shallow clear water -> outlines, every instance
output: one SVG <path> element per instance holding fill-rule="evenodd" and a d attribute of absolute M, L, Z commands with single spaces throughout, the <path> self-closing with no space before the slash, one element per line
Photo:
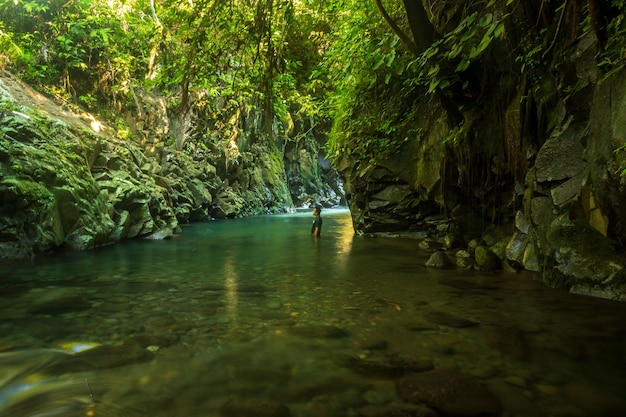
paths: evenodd
<path fill-rule="evenodd" d="M 487 387 L 503 406 L 502 416 L 605 416 L 626 413 L 626 305 L 545 289 L 531 274 L 493 273 L 424 268 L 427 255 L 418 251 L 416 241 L 404 239 L 373 239 L 354 236 L 348 212 L 325 212 L 322 239 L 310 237 L 311 213 L 220 221 L 185 227 L 181 236 L 167 241 L 134 241 L 88 252 L 66 254 L 29 263 L 0 265 L 0 415 L 11 417 L 40 416 L 134 416 L 169 417 L 239 415 L 280 416 L 287 406 L 292 416 L 387 416 L 407 405 L 396 393 L 397 359 L 467 374 Z"/>

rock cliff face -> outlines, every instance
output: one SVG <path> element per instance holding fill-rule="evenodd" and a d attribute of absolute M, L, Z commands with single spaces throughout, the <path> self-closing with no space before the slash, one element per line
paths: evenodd
<path fill-rule="evenodd" d="M 169 237 L 178 230 L 179 224 L 218 218 L 231 218 L 256 214 L 285 212 L 293 209 L 295 200 L 300 204 L 313 200 L 329 205 L 340 203 L 341 195 L 336 181 L 330 186 L 326 179 L 332 180 L 332 171 L 318 167 L 319 146 L 292 144 L 303 157 L 300 161 L 290 150 L 286 155 L 272 142 L 234 136 L 225 147 L 207 138 L 214 127 L 201 120 L 201 109 L 195 109 L 184 117 L 169 112 L 161 99 L 148 95 L 138 98 L 138 111 L 125 115 L 133 131 L 132 140 L 126 140 L 88 114 L 72 112 L 31 89 L 7 73 L 1 73 L 0 79 L 0 259 L 28 257 L 63 247 L 80 250 L 108 244 L 134 237 L 161 239 Z M 294 197 L 288 185 L 304 178 L 308 187 L 296 187 Z M 285 160 L 289 171 L 297 170 L 297 175 L 285 176 Z M 235 120 L 235 127 L 250 118 L 241 116 Z"/>
<path fill-rule="evenodd" d="M 558 50 L 564 56 L 561 67 L 537 79 L 517 78 L 497 68 L 511 68 L 513 64 L 504 60 L 516 54 L 502 51 L 484 72 L 491 77 L 483 82 L 476 105 L 465 103 L 461 117 L 466 123 L 460 128 L 450 114 L 450 108 L 431 98 L 411 105 L 415 109 L 407 116 L 420 134 L 403 144 L 399 152 L 387 159 L 364 164 L 348 157 L 340 157 L 337 167 L 345 180 L 345 188 L 356 231 L 363 234 L 405 234 L 429 239 L 426 248 L 454 249 L 462 242 L 478 241 L 500 257 L 505 268 L 531 270 L 541 274 L 545 282 L 554 287 L 569 289 L 573 292 L 626 301 L 626 282 L 624 252 L 626 241 L 626 178 L 620 175 L 626 155 L 618 149 L 626 143 L 626 70 L 616 71 L 610 75 L 601 75 L 594 59 L 599 47 L 593 35 L 586 35 Z M 461 142 L 450 139 L 464 129 Z"/>

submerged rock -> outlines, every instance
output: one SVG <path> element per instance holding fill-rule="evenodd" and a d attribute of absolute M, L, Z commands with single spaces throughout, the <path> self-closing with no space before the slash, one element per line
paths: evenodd
<path fill-rule="evenodd" d="M 458 328 L 469 327 L 477 325 L 478 323 L 468 319 L 447 312 L 441 311 L 430 311 L 425 313 L 424 312 L 424 317 L 428 320 L 434 323 L 441 325 Z"/>
<path fill-rule="evenodd" d="M 308 325 L 306 326 L 297 326 L 289 328 L 289 333 L 300 336 L 315 338 L 338 338 L 347 337 L 348 333 L 344 330 L 332 325 Z"/>
<path fill-rule="evenodd" d="M 574 404 L 578 406 L 590 415 L 596 415 L 606 417 L 623 417 L 626 409 L 626 400 L 623 396 L 619 396 L 599 389 L 593 386 L 575 382 L 570 382 L 563 389 L 563 394 Z"/>
<path fill-rule="evenodd" d="M 354 372 L 371 377 L 388 378 L 395 378 L 404 374 L 405 370 L 400 364 L 392 364 L 388 362 L 369 360 L 362 360 L 354 358 L 349 367 Z"/>
<path fill-rule="evenodd" d="M 290 417 L 291 415 L 289 408 L 285 404 L 259 399 L 232 399 L 223 404 L 220 410 L 220 415 L 224 417 Z"/>
<path fill-rule="evenodd" d="M 419 359 L 407 356 L 394 355 L 388 358 L 373 359 L 369 360 L 349 356 L 335 357 L 334 362 L 338 365 L 347 368 L 356 373 L 377 378 L 396 378 L 407 373 L 428 371 L 435 367 L 431 359 Z"/>
<path fill-rule="evenodd" d="M 136 343 L 129 342 L 119 346 L 101 345 L 88 350 L 83 351 L 68 357 L 53 367 L 53 371 L 60 373 L 67 372 L 77 369 L 107 369 L 147 362 L 153 359 L 153 353 Z"/>
<path fill-rule="evenodd" d="M 528 359 L 529 355 L 529 349 L 524 339 L 522 332 L 513 327 L 507 326 L 487 326 L 482 329 L 487 345 L 503 354 L 512 356 L 521 359 Z"/>
<path fill-rule="evenodd" d="M 461 373 L 449 370 L 435 370 L 427 372 L 412 374 L 404 376 L 398 380 L 396 385 L 399 394 L 404 400 L 419 404 L 424 404 L 445 415 L 469 417 L 487 415 L 498 415 L 501 410 L 501 405 L 492 393 L 478 381 L 472 377 Z"/>
<path fill-rule="evenodd" d="M 363 407 L 359 410 L 360 414 L 359 415 L 363 417 L 438 417 L 435 411 L 422 404 L 414 404 L 416 405 L 401 403 L 398 404 L 392 403 L 391 404 L 379 405 L 370 405 Z"/>

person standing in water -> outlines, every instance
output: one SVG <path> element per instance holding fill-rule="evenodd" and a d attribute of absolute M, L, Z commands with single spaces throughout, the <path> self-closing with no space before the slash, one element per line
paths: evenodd
<path fill-rule="evenodd" d="M 312 225 L 311 232 L 312 236 L 316 237 L 320 237 L 321 233 L 322 222 L 321 213 L 321 206 L 317 205 L 313 210 L 313 216 L 315 216 L 315 218 Z"/>

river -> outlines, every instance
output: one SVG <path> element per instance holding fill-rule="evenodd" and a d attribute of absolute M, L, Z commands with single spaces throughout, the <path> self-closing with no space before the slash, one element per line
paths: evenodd
<path fill-rule="evenodd" d="M 3 264 L 0 279 L 0 415 L 7 417 L 63 416 L 100 417 L 284 416 L 323 417 L 425 415 L 398 395 L 398 379 L 407 373 L 444 370 L 463 375 L 487 388 L 501 406 L 501 416 L 616 416 L 626 412 L 626 304 L 578 296 L 544 287 L 532 274 L 426 269 L 427 254 L 418 251 L 416 240 L 355 237 L 348 212 L 340 210 L 325 210 L 321 239 L 310 237 L 311 213 L 248 218 L 184 226 L 182 235 L 163 241 L 136 240 L 83 253 L 66 253 L 27 262 Z"/>

